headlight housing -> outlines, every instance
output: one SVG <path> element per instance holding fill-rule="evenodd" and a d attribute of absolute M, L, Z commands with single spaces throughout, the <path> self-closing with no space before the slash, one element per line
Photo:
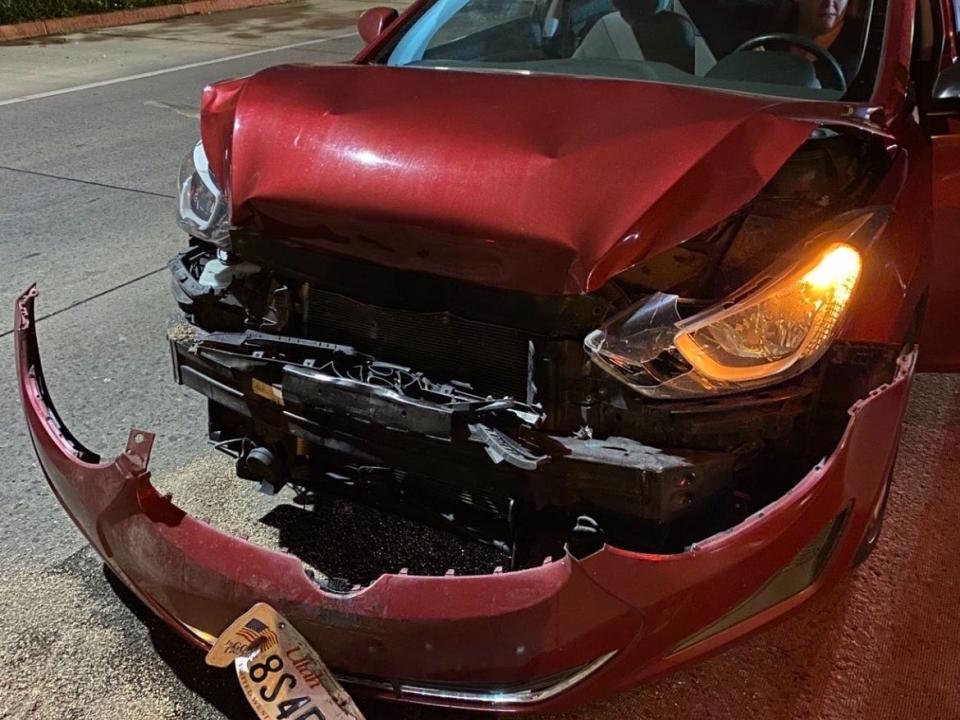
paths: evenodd
<path fill-rule="evenodd" d="M 687 318 L 681 318 L 678 297 L 659 293 L 616 317 L 585 338 L 585 347 L 595 364 L 640 393 L 655 398 L 682 398 L 724 394 L 777 383 L 803 372 L 819 360 L 839 333 L 862 272 L 862 257 L 858 248 L 869 244 L 887 224 L 887 211 L 872 210 L 855 215 L 812 239 L 802 260 L 761 275 L 716 305 Z"/>
<path fill-rule="evenodd" d="M 191 153 L 184 158 L 180 168 L 178 184 L 178 225 L 193 237 L 214 243 L 223 248 L 229 248 L 229 204 L 227 198 L 221 190 L 211 172 L 202 143 L 198 142 Z"/>

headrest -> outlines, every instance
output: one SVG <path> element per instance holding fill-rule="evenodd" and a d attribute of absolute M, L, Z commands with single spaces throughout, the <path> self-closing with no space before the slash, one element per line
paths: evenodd
<path fill-rule="evenodd" d="M 672 0 L 645 0 L 644 5 L 646 5 L 645 11 L 651 13 L 651 14 L 665 11 L 672 8 Z"/>
<path fill-rule="evenodd" d="M 629 8 L 629 12 L 634 16 L 651 15 L 670 9 L 672 4 L 671 0 L 615 0 L 614 5 L 619 9 Z"/>

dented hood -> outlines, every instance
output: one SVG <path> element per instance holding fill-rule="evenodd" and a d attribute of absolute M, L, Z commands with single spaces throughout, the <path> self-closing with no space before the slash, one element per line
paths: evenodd
<path fill-rule="evenodd" d="M 777 100 L 665 84 L 572 77 L 364 66 L 281 66 L 206 89 L 201 132 L 215 175 L 229 188 L 233 222 L 312 246 L 393 267 L 423 271 L 485 285 L 540 294 L 569 294 L 591 291 L 645 255 L 676 245 L 707 229 L 752 199 L 813 130 L 815 123 L 787 118 Z"/>

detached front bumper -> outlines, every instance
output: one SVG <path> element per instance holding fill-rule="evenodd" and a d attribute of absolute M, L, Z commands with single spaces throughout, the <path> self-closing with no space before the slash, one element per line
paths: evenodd
<path fill-rule="evenodd" d="M 528 570 L 472 577 L 385 575 L 366 588 L 344 595 L 324 591 L 308 577 L 301 562 L 291 555 L 268 550 L 223 533 L 187 515 L 150 485 L 148 463 L 154 435 L 133 429 L 123 454 L 107 463 L 81 445 L 61 423 L 46 391 L 36 339 L 34 314 L 35 288 L 16 301 L 15 342 L 19 388 L 29 430 L 43 471 L 60 502 L 107 564 L 144 602 L 187 639 L 202 647 L 257 601 L 269 602 L 292 620 L 343 680 L 388 698 L 482 709 L 551 711 L 616 692 L 709 653 L 787 613 L 848 569 L 869 525 L 893 460 L 916 354 L 902 356 L 894 379 L 851 408 L 849 425 L 836 450 L 784 497 L 729 531 L 713 537 L 682 554 L 658 556 L 626 552 L 609 546 L 579 562 L 571 556 Z"/>

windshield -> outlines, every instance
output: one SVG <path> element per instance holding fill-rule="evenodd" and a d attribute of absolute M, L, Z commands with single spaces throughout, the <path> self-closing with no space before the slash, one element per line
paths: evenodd
<path fill-rule="evenodd" d="M 801 98 L 833 100 L 841 98 L 866 99 L 871 92 L 879 58 L 884 0 L 437 0 L 405 27 L 378 60 L 389 65 L 515 71 L 647 80 Z"/>

